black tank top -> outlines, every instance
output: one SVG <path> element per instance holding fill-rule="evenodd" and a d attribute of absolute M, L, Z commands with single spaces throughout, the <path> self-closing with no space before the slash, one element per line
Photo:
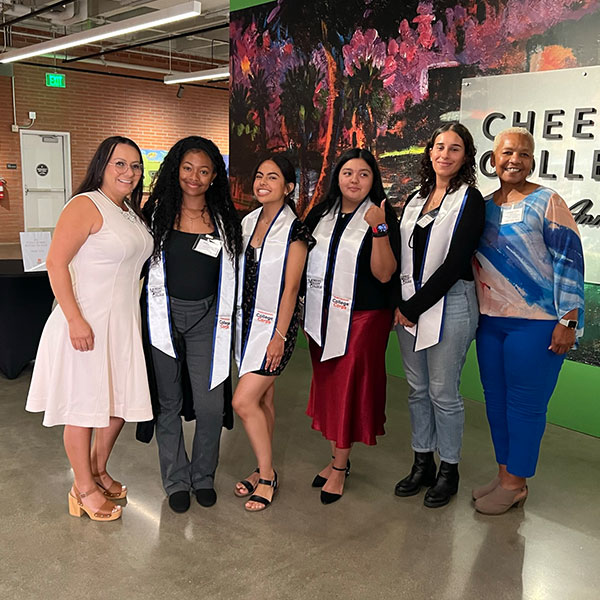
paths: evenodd
<path fill-rule="evenodd" d="M 209 297 L 217 293 L 220 267 L 220 256 L 214 257 L 192 250 L 199 234 L 171 230 L 164 244 L 168 292 L 170 296 L 184 300 L 198 300 Z M 210 234 L 218 238 L 218 231 Z"/>

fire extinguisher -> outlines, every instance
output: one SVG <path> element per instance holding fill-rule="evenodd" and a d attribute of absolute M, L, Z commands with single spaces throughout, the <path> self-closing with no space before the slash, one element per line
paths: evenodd
<path fill-rule="evenodd" d="M 4 180 L 1 176 L 0 178 L 0 201 L 3 201 L 5 198 L 5 188 L 6 180 Z"/>

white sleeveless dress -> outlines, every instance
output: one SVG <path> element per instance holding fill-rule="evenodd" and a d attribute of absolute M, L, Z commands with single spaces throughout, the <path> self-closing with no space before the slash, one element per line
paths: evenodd
<path fill-rule="evenodd" d="M 48 426 L 66 424 L 87 427 L 107 427 L 111 416 L 120 417 L 128 421 L 145 421 L 153 418 L 141 337 L 139 300 L 140 292 L 139 272 L 152 251 L 152 238 L 146 227 L 132 211 L 128 214 L 98 191 L 84 194 L 93 201 L 103 217 L 102 229 L 88 237 L 71 262 L 70 268 L 75 296 L 83 317 L 90 324 L 95 336 L 94 349 L 85 353 L 72 348 L 67 322 L 61 308 L 57 306 L 50 315 L 41 337 L 25 410 L 33 412 L 45 411 L 43 425 Z"/>

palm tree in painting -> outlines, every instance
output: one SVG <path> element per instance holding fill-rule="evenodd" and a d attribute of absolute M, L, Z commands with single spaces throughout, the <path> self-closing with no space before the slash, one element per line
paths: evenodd
<path fill-rule="evenodd" d="M 257 113 L 259 124 L 259 132 L 260 148 L 263 152 L 267 150 L 267 115 L 272 98 L 271 90 L 268 84 L 266 72 L 262 69 L 257 69 L 255 74 L 250 75 L 250 81 L 249 100 L 252 107 Z"/>
<path fill-rule="evenodd" d="M 342 8 L 336 0 L 322 0 L 318 2 L 307 2 L 279 0 L 277 4 L 267 19 L 270 29 L 281 36 L 285 36 L 290 29 L 294 31 L 293 42 L 307 56 L 312 56 L 320 62 L 320 68 L 323 75 L 327 99 L 324 109 L 323 120 L 323 161 L 321 170 L 309 208 L 324 197 L 328 188 L 341 134 L 344 106 L 342 73 L 343 69 L 343 58 L 339 47 L 349 41 L 366 6 L 365 0 L 347 0 Z M 296 27 L 300 22 L 311 26 Z"/>
<path fill-rule="evenodd" d="M 310 144 L 318 134 L 318 128 L 322 113 L 319 107 L 315 105 L 315 95 L 319 77 L 317 69 L 312 64 L 305 64 L 288 70 L 281 84 L 281 98 L 280 113 L 283 118 L 286 132 L 291 141 L 295 142 L 297 148 L 299 167 L 301 175 L 300 179 L 299 196 L 297 209 L 301 215 L 308 204 L 309 184 L 309 174 L 308 153 Z"/>
<path fill-rule="evenodd" d="M 257 131 L 256 127 L 251 121 L 250 116 L 251 108 L 248 89 L 240 84 L 234 84 L 231 89 L 230 100 L 230 126 L 231 134 L 240 137 L 244 135 L 250 135 L 253 140 Z"/>
<path fill-rule="evenodd" d="M 373 69 L 371 65 L 365 64 L 355 71 L 353 75 L 346 78 L 345 104 L 344 108 L 346 129 L 355 133 L 357 129 L 362 132 L 363 140 L 353 139 L 351 143 L 355 146 L 363 146 L 373 152 L 375 145 L 378 125 L 386 119 L 391 107 L 391 101 L 383 86 L 383 82 L 379 77 L 379 69 Z"/>

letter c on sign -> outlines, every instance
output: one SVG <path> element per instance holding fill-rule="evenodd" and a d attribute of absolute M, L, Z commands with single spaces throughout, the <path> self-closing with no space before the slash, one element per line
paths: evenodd
<path fill-rule="evenodd" d="M 497 119 L 501 119 L 505 120 L 507 118 L 504 114 L 497 112 L 492 112 L 483 119 L 482 126 L 482 131 L 485 137 L 491 141 L 493 141 L 495 136 L 490 133 L 490 126 L 493 121 Z"/>

